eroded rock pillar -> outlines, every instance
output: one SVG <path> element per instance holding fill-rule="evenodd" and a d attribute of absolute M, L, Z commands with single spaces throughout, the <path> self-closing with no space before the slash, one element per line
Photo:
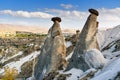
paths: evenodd
<path fill-rule="evenodd" d="M 66 50 L 65 41 L 61 30 L 60 25 L 59 23 L 61 22 L 61 18 L 57 17 L 55 17 L 51 19 L 53 22 L 54 23 L 52 27 L 49 29 L 48 34 L 48 35 L 41 50 L 41 55 L 40 53 L 38 61 L 35 67 L 35 75 L 34 73 L 36 80 L 43 80 L 43 79 L 45 75 L 46 74 L 52 71 L 55 71 L 63 68 L 66 64 L 65 58 L 66 56 Z"/>
<path fill-rule="evenodd" d="M 97 39 L 96 35 L 98 28 L 97 16 L 99 15 L 98 11 L 97 11 L 93 9 L 89 9 L 90 14 L 89 17 L 88 17 L 86 22 L 80 34 L 79 39 L 75 47 L 75 49 L 69 64 L 67 68 L 67 70 L 71 69 L 73 67 L 81 69 L 84 71 L 88 69 L 89 69 L 89 67 L 87 63 L 85 62 L 84 55 L 85 51 L 91 49 L 98 48 Z"/>

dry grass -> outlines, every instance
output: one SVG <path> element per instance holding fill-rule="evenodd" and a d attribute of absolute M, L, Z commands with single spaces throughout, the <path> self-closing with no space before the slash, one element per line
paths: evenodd
<path fill-rule="evenodd" d="M 1 80 L 15 80 L 15 78 L 18 74 L 18 71 L 14 68 L 5 67 L 5 69 L 4 67 L 5 72 L 2 79 L 0 79 Z"/>

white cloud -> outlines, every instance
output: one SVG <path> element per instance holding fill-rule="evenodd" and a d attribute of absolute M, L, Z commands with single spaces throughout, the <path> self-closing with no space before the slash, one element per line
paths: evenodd
<path fill-rule="evenodd" d="M 84 12 L 75 10 L 67 10 L 53 9 L 46 9 L 45 11 L 49 13 L 54 14 L 54 16 L 57 16 L 62 18 L 62 21 L 61 26 L 63 26 L 65 28 L 80 29 L 82 27 L 83 27 L 87 17 L 88 17 L 89 13 L 88 12 Z"/>
<path fill-rule="evenodd" d="M 120 13 L 119 15 L 120 11 L 120 8 L 109 9 L 103 8 L 102 9 L 98 9 L 100 15 L 99 15 L 98 19 L 100 23 L 100 27 L 112 27 L 116 26 L 120 24 Z"/>
<path fill-rule="evenodd" d="M 54 14 L 56 16 L 57 16 L 68 19 L 76 19 L 74 18 L 78 19 L 82 19 L 86 18 L 89 13 L 87 12 L 85 12 L 74 10 L 71 11 L 67 10 L 53 9 L 46 9 L 46 13 L 47 12 Z"/>
<path fill-rule="evenodd" d="M 31 18 L 29 19 L 35 18 L 39 18 L 38 24 L 44 26 L 44 25 L 49 26 L 51 25 L 49 20 L 47 19 L 52 17 L 54 16 L 58 16 L 62 18 L 62 22 L 61 25 L 65 28 L 74 28 L 78 29 L 84 26 L 84 25 L 89 14 L 89 13 L 86 9 L 86 12 L 75 10 L 69 10 L 53 9 L 44 9 L 46 10 L 40 12 L 36 12 L 20 11 L 4 10 L 0 11 L 0 14 L 7 14 L 13 16 L 14 16 L 18 19 L 20 19 L 16 17 L 18 17 Z M 120 8 L 109 9 L 101 8 L 103 9 L 98 9 L 100 15 L 98 17 L 99 24 L 99 28 L 106 27 L 111 27 L 116 26 L 120 24 Z M 33 21 L 32 23 L 37 24 L 37 21 Z M 43 18 L 46 18 L 45 21 L 44 20 Z M 40 21 L 40 20 L 42 20 L 41 24 Z M 46 22 L 46 23 L 43 24 L 43 22 Z"/>
<path fill-rule="evenodd" d="M 74 8 L 73 7 L 73 5 L 69 4 L 60 4 L 60 6 L 66 9 Z"/>
<path fill-rule="evenodd" d="M 20 17 L 31 18 L 51 18 L 52 16 L 52 15 L 47 13 L 41 12 L 34 12 L 22 11 L 18 11 L 6 10 L 2 10 L 1 12 L 0 10 L 0 14 L 6 14 L 11 15 L 16 17 Z"/>
<path fill-rule="evenodd" d="M 100 9 L 99 8 L 100 18 L 107 21 L 112 20 L 119 20 L 120 18 L 120 13 L 119 15 L 120 11 L 120 8 L 111 9 L 107 9 L 104 8 Z"/>
<path fill-rule="evenodd" d="M 85 22 L 86 22 L 86 20 L 89 14 L 89 12 L 86 12 L 74 10 L 69 11 L 71 10 L 66 10 L 52 9 L 47 9 L 46 11 L 51 13 L 57 16 L 63 17 L 61 18 L 65 20 L 64 21 L 63 23 L 65 23 L 65 21 L 70 23 L 67 24 L 71 25 L 70 24 L 72 25 L 73 23 L 77 24 L 76 23 L 78 24 L 75 26 L 79 26 L 83 27 Z M 98 9 L 100 15 L 98 16 L 99 28 L 108 27 L 112 27 L 116 26 L 120 24 L 120 8 L 109 9 L 101 8 L 102 9 Z"/>

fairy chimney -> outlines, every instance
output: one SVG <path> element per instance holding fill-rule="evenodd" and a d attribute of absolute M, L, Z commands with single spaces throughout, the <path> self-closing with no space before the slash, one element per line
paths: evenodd
<path fill-rule="evenodd" d="M 59 23 L 61 22 L 61 18 L 57 17 L 54 17 L 50 20 L 52 20 L 54 24 L 53 25 L 49 30 L 48 33 L 48 35 L 45 41 L 43 47 L 42 45 L 41 53 L 40 53 L 38 61 L 35 67 L 35 72 L 34 77 L 35 75 L 36 80 L 43 80 L 43 79 L 45 75 L 46 74 L 52 71 L 55 71 L 61 69 L 65 66 L 66 66 L 66 62 L 65 60 L 66 54 L 66 50 L 65 41 L 61 30 L 60 25 Z"/>
<path fill-rule="evenodd" d="M 89 9 L 90 14 L 89 17 L 88 17 L 86 22 L 80 34 L 78 42 L 76 44 L 74 52 L 68 66 L 66 70 L 68 70 L 72 68 L 73 67 L 78 68 L 84 71 L 90 68 L 86 62 L 85 61 L 84 56 L 84 52 L 87 50 L 96 48 L 98 49 L 97 39 L 96 35 L 98 28 L 97 16 L 99 15 L 98 11 L 94 9 Z"/>

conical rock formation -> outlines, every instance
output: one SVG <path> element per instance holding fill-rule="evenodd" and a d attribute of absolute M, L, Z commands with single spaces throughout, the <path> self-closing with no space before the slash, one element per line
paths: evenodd
<path fill-rule="evenodd" d="M 57 17 L 55 17 L 51 19 L 54 23 L 52 27 L 49 29 L 48 34 L 48 35 L 41 50 L 41 55 L 40 53 L 38 61 L 35 67 L 35 72 L 34 77 L 35 75 L 36 80 L 43 80 L 43 79 L 45 75 L 46 74 L 52 71 L 55 71 L 60 69 L 64 66 L 65 66 L 66 49 L 64 37 L 63 38 L 62 32 L 60 27 L 59 22 L 61 22 L 61 18 Z"/>
<path fill-rule="evenodd" d="M 97 11 L 93 9 L 89 9 L 90 14 L 91 13 L 88 18 L 85 24 L 79 37 L 79 39 L 75 47 L 75 49 L 69 64 L 66 70 L 68 70 L 72 68 L 73 67 L 78 68 L 84 71 L 85 71 L 90 68 L 86 62 L 85 61 L 84 57 L 84 53 L 87 49 L 88 50 L 96 48 L 98 49 L 98 47 L 96 35 L 98 28 L 97 16 L 99 15 L 98 11 Z"/>

